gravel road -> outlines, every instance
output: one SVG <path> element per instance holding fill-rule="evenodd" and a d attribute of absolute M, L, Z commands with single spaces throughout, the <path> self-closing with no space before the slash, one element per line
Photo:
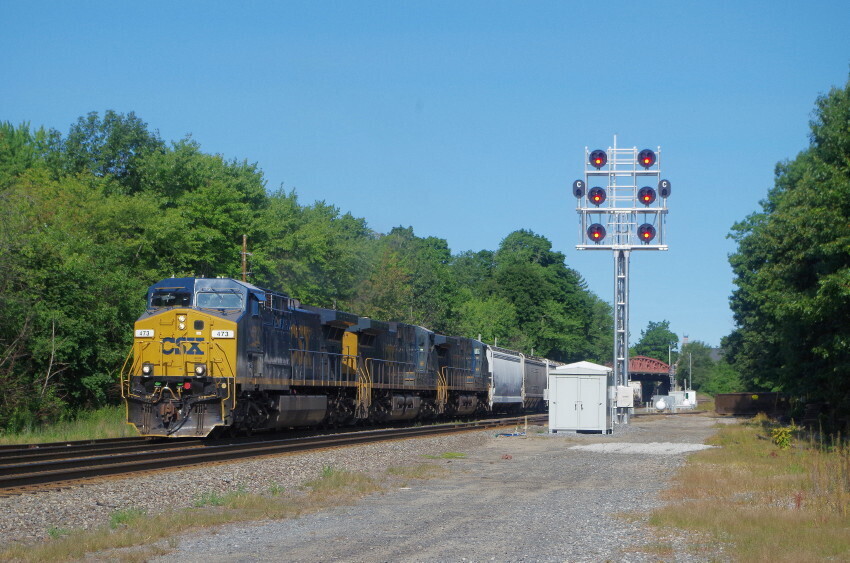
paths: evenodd
<path fill-rule="evenodd" d="M 447 478 L 425 481 L 387 494 L 370 496 L 353 507 L 343 507 L 299 519 L 222 527 L 217 533 L 181 540 L 176 551 L 159 561 L 205 562 L 260 561 L 338 561 L 361 562 L 390 561 L 691 561 L 725 559 L 720 548 L 699 555 L 685 536 L 663 538 L 645 524 L 647 510 L 663 504 L 656 497 L 689 451 L 696 450 L 713 431 L 715 420 L 699 415 L 682 415 L 643 421 L 639 418 L 611 435 L 535 434 L 530 431 L 526 437 L 493 437 L 467 452 L 468 458 L 443 462 L 452 468 Z M 674 555 L 659 556 L 658 544 L 674 543 Z M 621 516 L 625 512 L 635 512 L 629 519 Z"/>
<path fill-rule="evenodd" d="M 182 537 L 168 555 L 154 561 L 166 562 L 307 561 L 713 561 L 730 559 L 720 548 L 695 550 L 695 538 L 666 534 L 646 525 L 647 511 L 664 504 L 657 497 L 690 451 L 698 448 L 713 433 L 716 419 L 691 414 L 662 417 L 633 418 L 630 425 L 617 427 L 612 435 L 562 433 L 549 435 L 543 428 L 530 427 L 526 436 L 496 436 L 493 430 L 305 453 L 217 466 L 200 473 L 197 469 L 165 472 L 151 477 L 116 479 L 55 492 L 0 499 L 0 542 L 37 541 L 46 537 L 51 528 L 86 528 L 105 525 L 116 510 L 141 509 L 149 513 L 192 506 L 200 493 L 224 493 L 238 489 L 265 495 L 272 486 L 293 490 L 306 480 L 317 477 L 325 466 L 382 475 L 388 466 L 422 464 L 423 456 L 462 451 L 464 459 L 423 460 L 445 466 L 446 476 L 424 481 L 415 481 L 366 498 L 355 504 L 289 520 L 235 524 Z M 91 554 L 91 560 L 109 560 L 110 554 Z M 659 545 L 673 545 L 673 553 L 658 550 Z"/>

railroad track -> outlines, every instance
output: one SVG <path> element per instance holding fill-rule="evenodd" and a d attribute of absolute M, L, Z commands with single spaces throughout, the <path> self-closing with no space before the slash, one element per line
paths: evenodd
<path fill-rule="evenodd" d="M 536 422 L 548 420 L 546 415 L 513 418 L 481 420 L 467 423 L 440 424 L 407 428 L 396 428 L 297 438 L 238 440 L 211 442 L 200 440 L 147 442 L 141 445 L 136 441 L 87 448 L 82 444 L 72 452 L 57 452 L 62 446 L 51 445 L 24 451 L 16 450 L 0 452 L 0 495 L 5 496 L 64 486 L 80 481 L 130 473 L 150 471 L 312 450 L 426 436 L 523 424 L 525 420 Z M 40 457 L 37 450 L 45 450 Z"/>
<path fill-rule="evenodd" d="M 99 439 L 73 441 L 56 442 L 46 443 L 20 444 L 8 444 L 0 445 L 0 460 L 8 454 L 13 455 L 18 452 L 29 452 L 41 450 L 56 449 L 54 450 L 105 445 L 116 444 L 125 444 L 145 442 L 147 439 L 140 437 L 127 437 L 123 438 Z"/>

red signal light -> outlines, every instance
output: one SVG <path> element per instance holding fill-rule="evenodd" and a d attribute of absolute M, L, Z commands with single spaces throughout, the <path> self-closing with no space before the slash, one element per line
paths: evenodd
<path fill-rule="evenodd" d="M 594 242 L 599 243 L 605 238 L 606 234 L 606 229 L 600 224 L 596 223 L 589 226 L 587 232 L 588 238 Z"/>
<path fill-rule="evenodd" d="M 656 229 L 652 225 L 648 224 L 642 224 L 638 229 L 638 237 L 643 243 L 647 244 L 655 238 L 656 234 Z"/>
<path fill-rule="evenodd" d="M 656 161 L 656 155 L 651 149 L 645 149 L 639 152 L 638 159 L 638 163 L 645 168 L 648 168 L 654 165 Z"/>
<path fill-rule="evenodd" d="M 605 202 L 606 198 L 606 193 L 604 189 L 600 187 L 593 187 L 588 193 L 588 198 L 594 205 L 598 206 Z"/>
<path fill-rule="evenodd" d="M 647 186 L 642 188 L 638 192 L 638 201 L 643 204 L 648 206 L 652 204 L 656 199 L 656 192 L 652 187 Z"/>
<path fill-rule="evenodd" d="M 604 166 L 607 162 L 607 154 L 602 150 L 595 150 L 591 152 L 589 161 L 592 166 L 599 169 Z"/>

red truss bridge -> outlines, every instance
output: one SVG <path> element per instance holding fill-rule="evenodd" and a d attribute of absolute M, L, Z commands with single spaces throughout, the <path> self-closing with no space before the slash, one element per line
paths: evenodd
<path fill-rule="evenodd" d="M 644 356 L 635 356 L 629 358 L 629 372 L 633 379 L 635 375 L 669 376 L 670 368 L 669 364 L 656 359 Z"/>
<path fill-rule="evenodd" d="M 648 397 L 654 394 L 666 394 L 669 392 L 671 383 L 670 379 L 670 368 L 669 364 L 659 360 L 645 356 L 634 356 L 629 358 L 629 377 L 630 381 L 639 381 L 642 385 L 642 393 L 644 397 Z"/>

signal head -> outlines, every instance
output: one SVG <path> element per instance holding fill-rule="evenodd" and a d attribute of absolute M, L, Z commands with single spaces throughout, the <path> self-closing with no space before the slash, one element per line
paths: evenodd
<path fill-rule="evenodd" d="M 593 187 L 588 193 L 588 198 L 594 205 L 598 206 L 605 202 L 607 196 L 605 190 L 600 187 Z"/>
<path fill-rule="evenodd" d="M 584 196 L 585 190 L 585 182 L 582 180 L 576 180 L 573 184 L 573 194 L 576 198 L 580 198 Z"/>
<path fill-rule="evenodd" d="M 602 168 L 607 162 L 607 155 L 605 151 L 601 150 L 595 150 L 590 153 L 589 161 L 592 166 L 598 169 Z"/>
<path fill-rule="evenodd" d="M 652 188 L 648 186 L 641 188 L 638 192 L 638 202 L 648 206 L 652 204 L 656 199 L 656 191 Z"/>
<path fill-rule="evenodd" d="M 656 160 L 656 155 L 652 150 L 648 149 L 643 149 L 638 155 L 638 163 L 643 167 L 648 169 L 655 164 Z"/>
<path fill-rule="evenodd" d="M 652 241 L 655 237 L 656 233 L 656 229 L 650 224 L 647 223 L 640 226 L 637 231 L 638 237 L 642 243 L 647 244 Z"/>
<path fill-rule="evenodd" d="M 663 179 L 659 181 L 658 187 L 659 189 L 659 194 L 661 197 L 666 199 L 670 195 L 671 191 L 671 183 L 667 179 Z"/>
<path fill-rule="evenodd" d="M 605 238 L 606 234 L 606 229 L 600 224 L 596 223 L 589 226 L 587 230 L 587 235 L 590 240 L 596 243 L 600 242 Z"/>

